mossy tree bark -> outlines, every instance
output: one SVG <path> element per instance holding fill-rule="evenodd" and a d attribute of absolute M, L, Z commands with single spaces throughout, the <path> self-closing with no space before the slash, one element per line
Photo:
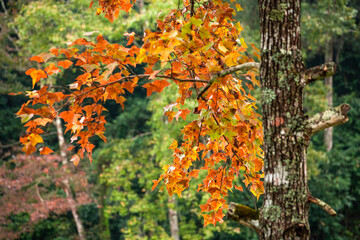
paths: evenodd
<path fill-rule="evenodd" d="M 303 111 L 303 92 L 306 84 L 334 74 L 336 68 L 334 63 L 330 63 L 306 70 L 301 55 L 300 17 L 301 0 L 259 0 L 259 7 L 261 30 L 261 49 L 262 53 L 260 73 L 265 149 L 264 170 L 265 175 L 264 184 L 265 191 L 263 207 L 260 211 L 259 224 L 260 234 L 260 239 L 310 239 L 310 229 L 308 219 L 308 214 L 310 203 L 316 204 L 332 215 L 337 214 L 332 208 L 322 201 L 313 197 L 309 191 L 307 183 L 306 151 L 310 138 L 314 133 L 347 121 L 347 111 L 351 108 L 346 103 L 335 109 L 332 109 L 316 115 L 308 120 Z"/>
<path fill-rule="evenodd" d="M 303 92 L 306 85 L 318 80 L 335 75 L 336 65 L 332 61 L 309 69 L 305 69 L 301 55 L 300 16 L 301 0 L 259 0 L 259 9 L 261 29 L 261 54 L 260 75 L 264 133 L 264 148 L 265 152 L 264 163 L 264 202 L 259 214 L 254 210 L 242 205 L 234 203 L 229 204 L 228 218 L 254 229 L 259 235 L 260 239 L 269 240 L 291 240 L 295 239 L 306 240 L 310 238 L 310 229 L 308 219 L 308 212 L 311 203 L 320 207 L 330 215 L 335 216 L 336 212 L 325 202 L 312 196 L 308 189 L 306 159 L 306 150 L 312 135 L 325 129 L 344 123 L 348 120 L 347 113 L 350 109 L 349 105 L 345 104 L 332 108 L 308 118 L 303 111 Z"/>
<path fill-rule="evenodd" d="M 306 167 L 306 151 L 307 143 L 305 139 L 304 130 L 303 94 L 305 69 L 301 55 L 300 16 L 300 0 L 259 0 L 261 29 L 261 45 L 262 55 L 260 71 L 264 133 L 265 137 L 265 159 L 264 170 L 265 176 L 264 183 L 265 191 L 263 208 L 260 215 L 261 239 L 308 239 L 310 234 L 308 218 L 309 203 L 307 197 L 309 192 L 307 184 Z"/>

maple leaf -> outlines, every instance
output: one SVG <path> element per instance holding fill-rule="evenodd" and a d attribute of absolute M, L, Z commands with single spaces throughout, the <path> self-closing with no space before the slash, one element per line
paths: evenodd
<path fill-rule="evenodd" d="M 40 69 L 41 70 L 37 70 L 32 68 L 32 69 L 27 70 L 26 73 L 26 74 L 31 76 L 33 85 L 32 84 L 33 89 L 35 85 L 38 81 L 40 81 L 41 78 L 46 78 L 48 77 L 44 71 Z"/>
<path fill-rule="evenodd" d="M 200 170 L 196 169 L 195 169 L 191 171 L 188 176 L 190 177 L 197 178 L 198 178 L 198 174 Z"/>
<path fill-rule="evenodd" d="M 45 155 L 51 153 L 53 153 L 53 150 L 49 149 L 51 148 L 45 147 L 44 148 L 40 148 L 40 150 L 39 148 L 40 154 Z"/>
<path fill-rule="evenodd" d="M 63 60 L 65 61 L 60 61 L 58 62 L 58 66 L 60 66 L 64 68 L 65 69 L 69 68 L 69 67 L 74 63 L 68 60 Z"/>
<path fill-rule="evenodd" d="M 128 37 L 129 41 L 128 39 L 127 45 L 131 45 L 133 42 L 135 38 L 135 32 L 131 32 L 133 33 L 124 33 L 123 35 Z"/>
<path fill-rule="evenodd" d="M 161 92 L 162 92 L 165 87 L 170 85 L 170 83 L 168 81 L 164 80 L 156 80 L 151 83 L 147 83 L 142 86 L 147 89 L 147 96 L 149 96 L 155 91 L 160 93 Z"/>
<path fill-rule="evenodd" d="M 35 61 L 39 63 L 45 62 L 44 61 L 44 59 L 40 56 L 34 56 L 30 58 L 30 61 Z"/>
<path fill-rule="evenodd" d="M 74 154 L 70 160 L 70 162 L 71 160 L 76 167 L 80 161 L 80 158 L 78 154 Z"/>
<path fill-rule="evenodd" d="M 61 70 L 58 68 L 52 63 L 47 67 L 46 66 L 45 70 L 49 76 L 50 75 L 51 75 L 55 73 L 56 74 L 60 72 Z"/>
<path fill-rule="evenodd" d="M 175 150 L 178 146 L 178 142 L 175 140 L 174 139 L 172 143 L 169 148 L 170 149 L 171 149 Z"/>
<path fill-rule="evenodd" d="M 44 142 L 41 136 L 37 134 L 31 133 L 28 138 L 32 146 L 36 146 L 38 143 L 42 143 Z"/>

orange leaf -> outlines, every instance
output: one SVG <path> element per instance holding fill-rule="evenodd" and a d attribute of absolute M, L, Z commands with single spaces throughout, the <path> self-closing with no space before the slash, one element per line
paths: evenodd
<path fill-rule="evenodd" d="M 54 48 L 51 48 L 49 51 L 56 56 L 58 56 L 59 52 L 58 49 Z"/>
<path fill-rule="evenodd" d="M 34 56 L 30 58 L 30 61 L 37 61 L 39 63 L 44 62 L 44 59 L 40 56 Z"/>
<path fill-rule="evenodd" d="M 152 187 L 152 191 L 156 188 L 159 182 L 158 180 L 153 180 L 153 184 L 154 183 Z"/>
<path fill-rule="evenodd" d="M 198 178 L 198 174 L 200 170 L 196 169 L 192 170 L 189 174 L 189 177 Z"/>
<path fill-rule="evenodd" d="M 133 33 L 126 33 L 122 35 L 129 37 L 127 38 L 129 39 L 127 45 L 131 45 L 131 42 L 132 44 L 135 38 L 135 32 L 131 32 Z"/>
<path fill-rule="evenodd" d="M 35 68 L 32 68 L 28 69 L 25 73 L 26 75 L 30 75 L 31 73 L 32 72 L 36 70 Z"/>
<path fill-rule="evenodd" d="M 149 96 L 155 91 L 160 93 L 161 92 L 162 92 L 165 87 L 170 85 L 170 83 L 165 80 L 155 80 L 155 81 L 151 83 L 147 83 L 142 86 L 147 89 L 147 96 Z"/>
<path fill-rule="evenodd" d="M 170 149 L 171 149 L 175 150 L 178 146 L 178 142 L 175 140 L 174 139 L 172 143 L 169 148 Z"/>
<path fill-rule="evenodd" d="M 59 116 L 61 118 L 66 122 L 70 122 L 69 123 L 73 121 L 73 119 L 74 115 L 75 115 L 73 111 L 64 111 L 60 113 Z"/>
<path fill-rule="evenodd" d="M 46 73 L 42 70 L 34 70 L 30 69 L 26 71 L 26 74 L 29 75 L 28 73 L 30 72 L 30 75 L 32 79 L 33 85 L 33 89 L 35 85 L 41 78 L 47 78 L 47 77 Z"/>
<path fill-rule="evenodd" d="M 238 191 L 243 191 L 243 190 L 242 186 L 238 186 L 234 185 L 235 189 L 240 190 Z"/>
<path fill-rule="evenodd" d="M 53 153 L 53 150 L 49 149 L 51 148 L 46 147 L 38 149 L 40 150 L 40 154 L 45 155 L 46 154 Z"/>
<path fill-rule="evenodd" d="M 128 3 L 121 5 L 121 9 L 122 9 L 127 12 L 129 12 L 132 6 L 132 4 Z"/>
<path fill-rule="evenodd" d="M 74 154 L 70 160 L 70 162 L 71 160 L 76 167 L 80 161 L 80 156 L 79 158 L 78 154 Z"/>
<path fill-rule="evenodd" d="M 179 110 L 175 116 L 176 120 L 178 121 L 179 116 L 180 117 L 184 119 L 182 120 L 186 120 L 186 117 L 190 111 L 189 109 L 182 109 L 180 110 Z"/>
<path fill-rule="evenodd" d="M 60 72 L 60 69 L 57 67 L 52 63 L 47 67 L 46 66 L 45 71 L 49 74 L 47 75 L 51 75 L 55 73 L 56 74 Z"/>
<path fill-rule="evenodd" d="M 60 66 L 64 68 L 65 69 L 69 68 L 73 63 L 72 62 L 68 60 L 63 60 L 65 61 L 60 61 L 58 62 L 58 66 Z"/>

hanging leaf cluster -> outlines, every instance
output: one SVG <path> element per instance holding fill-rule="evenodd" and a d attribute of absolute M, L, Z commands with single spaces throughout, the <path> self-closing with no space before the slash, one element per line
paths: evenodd
<path fill-rule="evenodd" d="M 67 130 L 71 135 L 71 147 L 67 150 L 76 152 L 71 159 L 76 165 L 85 155 L 90 159 L 95 146 L 91 143 L 92 137 L 97 136 L 106 141 L 104 134 L 106 120 L 104 103 L 109 100 L 114 100 L 124 108 L 125 91 L 132 93 L 139 84 L 139 79 L 146 79 L 147 83 L 143 84 L 148 96 L 155 92 L 160 92 L 172 83 L 177 85 L 179 96 L 176 101 L 164 108 L 164 113 L 170 121 L 181 118 L 185 120 L 188 114 L 197 114 L 198 118 L 182 128 L 183 141 L 174 141 L 169 148 L 173 151 L 173 163 L 164 167 L 164 172 L 158 180 L 154 180 L 153 190 L 160 183 L 171 195 L 175 193 L 179 195 L 188 187 L 191 179 L 198 177 L 199 171 L 205 171 L 207 175 L 197 189 L 209 193 L 209 199 L 201 208 L 206 225 L 221 222 L 227 207 L 225 198 L 233 188 L 242 191 L 242 187 L 234 185 L 234 178 L 242 176 L 245 184 L 257 198 L 263 193 L 262 177 L 263 153 L 261 146 L 263 139 L 262 123 L 259 115 L 256 111 L 255 99 L 250 92 L 260 84 L 257 78 L 257 64 L 253 58 L 259 58 L 259 51 L 252 43 L 250 48 L 241 36 L 242 27 L 239 22 L 234 21 L 235 10 L 229 4 L 219 0 L 191 2 L 184 0 L 182 8 L 172 10 L 167 16 L 157 20 L 157 28 L 155 32 L 146 29 L 142 40 L 144 44 L 140 47 L 133 45 L 136 33 L 126 33 L 128 40 L 127 47 L 109 43 L 101 34 L 92 42 L 84 38 L 75 40 L 65 48 L 54 48 L 30 59 L 44 65 L 43 69 L 30 69 L 25 73 L 32 78 L 33 90 L 26 93 L 29 99 L 17 113 L 27 128 L 27 134 L 20 139 L 24 151 L 28 154 L 35 152 L 40 145 L 40 154 L 46 154 L 53 151 L 45 146 L 41 136 L 52 121 L 58 116 L 64 121 Z M 133 3 L 125 0 L 113 1 L 99 0 L 99 7 L 97 14 L 103 13 L 112 22 L 121 10 L 129 11 Z M 41 84 L 45 79 L 55 75 L 63 76 L 70 67 L 81 73 L 71 83 L 60 88 Z M 184 108 L 184 102 L 189 99 L 197 99 L 197 106 L 193 109 Z M 132 70 L 139 65 L 146 65 L 144 74 L 137 74 Z M 238 3 L 235 8 L 243 10 Z M 39 82 L 42 87 L 38 89 Z"/>

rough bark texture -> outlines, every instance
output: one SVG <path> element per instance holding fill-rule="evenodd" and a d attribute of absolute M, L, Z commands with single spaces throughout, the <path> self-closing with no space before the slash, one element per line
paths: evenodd
<path fill-rule="evenodd" d="M 260 70 L 263 117 L 265 140 L 265 148 L 264 171 L 265 175 L 264 184 L 265 189 L 264 202 L 260 215 L 260 228 L 262 232 L 259 238 L 268 240 L 295 239 L 309 239 L 310 233 L 308 218 L 309 203 L 306 171 L 306 148 L 308 143 L 305 139 L 305 122 L 303 108 L 303 89 L 305 85 L 305 71 L 301 55 L 300 18 L 300 0 L 259 0 L 259 4 L 261 28 L 261 42 L 262 58 Z"/>
<path fill-rule="evenodd" d="M 176 202 L 175 196 L 171 196 L 173 197 L 169 197 L 169 211 L 168 209 L 169 215 L 169 220 L 170 224 L 171 236 L 174 240 L 180 240 L 179 233 L 178 215 L 176 210 L 175 209 L 175 200 Z"/>
<path fill-rule="evenodd" d="M 70 190 L 70 184 L 68 178 L 63 181 L 65 187 L 64 188 L 69 205 L 75 222 L 79 237 L 80 240 L 86 240 L 84 228 L 81 220 L 76 210 L 76 204 L 73 198 L 72 194 Z M 54 122 L 55 126 L 57 130 L 57 134 L 59 143 L 60 154 L 62 161 L 63 166 L 67 166 L 68 162 L 67 156 L 66 152 L 67 152 L 63 133 L 61 123 L 61 118 L 57 117 Z"/>
<path fill-rule="evenodd" d="M 326 99 L 327 97 L 328 106 L 331 107 L 333 106 L 333 78 L 334 77 L 330 76 L 326 78 L 325 79 L 325 85 L 327 88 L 327 94 Z M 330 151 L 332 149 L 333 141 L 333 128 L 331 127 L 326 129 L 325 128 L 324 136 L 324 140 L 325 146 L 327 151 Z M 325 62 L 329 62 L 333 61 L 333 47 L 332 40 L 330 39 L 325 49 Z"/>

